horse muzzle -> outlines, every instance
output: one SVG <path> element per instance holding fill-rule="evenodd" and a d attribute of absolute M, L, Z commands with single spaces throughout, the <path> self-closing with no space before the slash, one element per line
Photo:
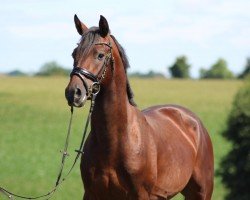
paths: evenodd
<path fill-rule="evenodd" d="M 87 99 L 87 95 L 85 89 L 86 88 L 81 88 L 77 85 L 73 87 L 69 87 L 69 85 L 65 90 L 65 96 L 68 102 L 69 107 L 70 106 L 79 107 L 85 106 L 84 105 Z"/>

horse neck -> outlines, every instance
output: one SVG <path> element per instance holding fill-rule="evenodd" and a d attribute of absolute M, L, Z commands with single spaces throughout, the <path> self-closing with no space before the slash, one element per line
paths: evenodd
<path fill-rule="evenodd" d="M 107 79 L 96 99 L 96 103 L 93 111 L 92 120 L 92 133 L 98 143 L 98 146 L 104 149 L 108 149 L 112 152 L 117 152 L 119 137 L 126 132 L 128 118 L 127 113 L 130 106 L 127 95 L 126 88 L 127 79 L 124 67 L 121 59 L 118 52 L 114 49 L 113 55 L 114 57 L 114 66 L 113 73 L 110 68 L 110 70 L 108 70 Z"/>

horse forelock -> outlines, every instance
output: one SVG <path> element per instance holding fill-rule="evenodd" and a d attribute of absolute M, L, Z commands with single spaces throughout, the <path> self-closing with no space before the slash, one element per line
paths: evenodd
<path fill-rule="evenodd" d="M 98 40 L 100 36 L 98 33 L 99 32 L 99 28 L 97 27 L 91 27 L 91 28 L 87 30 L 89 31 L 84 32 L 80 40 L 78 48 L 79 50 L 79 54 L 80 52 L 81 56 L 83 56 L 87 54 L 88 54 L 91 49 L 91 48 Z"/>

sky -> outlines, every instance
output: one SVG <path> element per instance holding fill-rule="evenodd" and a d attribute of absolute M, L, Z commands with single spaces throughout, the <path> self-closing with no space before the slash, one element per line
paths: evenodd
<path fill-rule="evenodd" d="M 45 62 L 55 61 L 67 68 L 72 68 L 73 61 L 71 57 L 72 52 L 80 38 L 75 28 L 73 17 L 75 13 L 88 27 L 97 26 L 101 14 L 107 19 L 112 33 L 125 49 L 131 65 L 129 72 L 147 72 L 151 70 L 168 74 L 167 68 L 171 66 L 178 56 L 186 55 L 191 66 L 191 73 L 192 77 L 198 77 L 200 68 L 208 69 L 220 58 L 226 59 L 230 70 L 236 74 L 240 73 L 245 67 L 247 57 L 250 57 L 250 0 L 244 0 L 128 0 L 124 1 L 110 0 L 41 0 L 0 0 L 0 73 L 8 72 L 17 69 L 31 74 L 37 72 Z"/>

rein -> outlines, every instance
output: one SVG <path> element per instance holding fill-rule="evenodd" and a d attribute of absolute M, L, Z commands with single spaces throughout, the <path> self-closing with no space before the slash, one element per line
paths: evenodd
<path fill-rule="evenodd" d="M 109 53 L 106 55 L 103 66 L 97 75 L 95 75 L 87 70 L 79 67 L 75 67 L 71 72 L 70 77 L 76 75 L 81 79 L 86 90 L 88 99 L 91 99 L 91 103 L 87 119 L 85 125 L 83 133 L 81 142 L 78 150 L 75 150 L 77 154 L 71 167 L 64 177 L 62 179 L 62 175 L 66 158 L 69 155 L 67 151 L 68 149 L 69 140 L 71 132 L 71 128 L 73 116 L 73 106 L 71 106 L 71 114 L 69 122 L 67 134 L 63 151 L 62 151 L 62 156 L 61 163 L 58 175 L 56 179 L 55 186 L 47 193 L 39 196 L 31 197 L 19 195 L 11 192 L 4 188 L 0 186 L 0 192 L 8 198 L 13 199 L 15 197 L 23 199 L 30 199 L 30 200 L 43 198 L 47 200 L 51 198 L 58 188 L 66 179 L 69 176 L 73 169 L 81 154 L 85 154 L 84 153 L 83 149 L 87 132 L 88 127 L 91 117 L 95 103 L 96 97 L 100 90 L 100 85 L 102 81 L 105 77 L 109 60 L 111 63 L 111 67 L 113 68 L 114 59 L 112 53 L 112 48 L 111 44 L 103 43 L 97 43 L 94 45 L 107 45 L 110 49 Z M 85 81 L 84 77 L 89 79 L 93 81 L 92 85 L 88 86 L 87 82 Z"/>
<path fill-rule="evenodd" d="M 92 95 L 91 103 L 87 119 L 83 133 L 81 142 L 78 150 L 74 150 L 78 153 L 77 154 L 71 167 L 64 177 L 62 179 L 62 175 L 66 158 L 69 154 L 67 152 L 69 141 L 69 137 L 71 133 L 71 129 L 73 114 L 73 107 L 71 107 L 71 114 L 68 127 L 68 130 L 62 155 L 61 164 L 59 172 L 56 181 L 55 186 L 47 193 L 39 196 L 33 197 L 24 196 L 13 193 L 2 187 L 0 187 L 0 192 L 2 192 L 7 198 L 12 199 L 15 197 L 23 199 L 39 199 L 43 198 L 47 200 L 51 198 L 58 188 L 66 179 L 69 176 L 81 154 L 83 154 L 83 148 L 89 123 L 90 121 L 93 110 L 93 108 L 95 104 L 95 100 L 98 93 L 96 93 Z"/>
<path fill-rule="evenodd" d="M 89 124 L 93 110 L 95 104 L 95 100 L 98 93 L 94 93 L 92 96 L 91 103 L 88 116 L 84 129 L 81 142 L 78 150 L 75 150 L 77 153 L 74 161 L 71 167 L 64 177 L 62 179 L 62 175 L 66 158 L 69 155 L 67 151 L 68 150 L 69 138 L 71 132 L 71 128 L 73 115 L 73 107 L 71 107 L 71 114 L 69 122 L 68 130 L 67 135 L 62 153 L 62 159 L 60 168 L 56 181 L 55 186 L 47 193 L 39 196 L 33 197 L 24 196 L 13 193 L 2 187 L 0 187 L 0 192 L 1 192 L 7 197 L 10 199 L 15 199 L 12 197 L 15 197 L 23 199 L 39 199 L 47 197 L 46 199 L 50 199 L 56 191 L 61 184 L 65 181 L 72 171 L 75 165 L 81 154 L 83 154 L 83 148 Z"/>

